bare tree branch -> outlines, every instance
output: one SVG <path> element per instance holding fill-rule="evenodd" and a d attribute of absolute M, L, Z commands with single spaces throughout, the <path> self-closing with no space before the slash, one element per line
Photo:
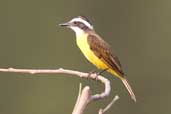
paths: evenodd
<path fill-rule="evenodd" d="M 98 94 L 92 96 L 91 99 L 96 100 L 96 99 L 100 99 L 106 97 L 110 94 L 111 89 L 110 82 L 109 80 L 100 75 L 96 76 L 98 75 L 95 73 L 94 73 L 90 75 L 88 74 L 90 73 L 85 73 L 77 71 L 71 70 L 67 70 L 62 68 L 56 69 L 51 70 L 53 69 L 21 69 L 7 68 L 9 69 L 0 68 L 0 72 L 7 72 L 22 73 L 27 74 L 25 73 L 30 74 L 70 74 L 65 76 L 77 76 L 83 78 L 89 78 L 94 80 L 94 79 L 99 81 L 103 83 L 105 85 L 105 89 L 102 93 Z"/>
<path fill-rule="evenodd" d="M 99 94 L 91 95 L 91 91 L 89 86 L 84 87 L 83 90 L 81 90 L 82 86 L 80 85 L 78 97 L 72 114 L 83 114 L 85 108 L 90 101 L 102 99 L 108 96 L 109 96 L 111 90 L 110 81 L 104 77 L 100 75 L 97 76 L 96 72 L 90 75 L 88 74 L 90 73 L 86 73 L 72 70 L 61 69 L 63 68 L 55 69 L 25 69 L 21 69 L 7 68 L 9 69 L 0 68 L 0 72 L 9 72 L 29 74 L 69 74 L 65 76 L 77 76 L 83 78 L 88 78 L 93 80 L 97 80 L 104 84 L 105 88 L 104 91 Z M 99 114 L 102 114 L 107 111 L 118 98 L 117 97 L 116 99 L 117 95 L 112 101 L 106 108 L 102 109 L 99 110 Z"/>
<path fill-rule="evenodd" d="M 80 84 L 79 91 L 76 104 L 75 105 L 74 109 L 72 113 L 73 114 L 83 114 L 84 111 L 89 102 L 92 102 L 90 101 L 95 99 L 91 99 L 91 95 L 92 97 L 91 92 L 91 91 L 89 86 L 84 87 L 82 91 L 82 84 Z M 110 103 L 103 109 L 102 108 L 100 109 L 99 110 L 98 114 L 103 114 L 108 110 L 109 110 L 114 103 L 119 99 L 119 97 L 117 94 Z"/>
<path fill-rule="evenodd" d="M 91 87 L 87 86 L 85 87 L 84 87 L 82 91 L 79 99 L 76 104 L 77 104 L 74 108 L 73 112 L 71 113 L 74 114 L 83 114 L 84 111 L 87 105 L 90 101 L 91 93 L 90 88 Z"/>
<path fill-rule="evenodd" d="M 80 98 L 82 90 L 82 83 L 80 83 L 79 88 L 79 90 L 77 100 L 75 105 L 74 108 L 73 112 L 75 112 L 76 109 L 79 103 Z"/>

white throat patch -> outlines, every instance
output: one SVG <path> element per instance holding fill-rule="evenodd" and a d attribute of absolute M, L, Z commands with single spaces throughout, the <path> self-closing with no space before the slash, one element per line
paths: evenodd
<path fill-rule="evenodd" d="M 73 26 L 69 27 L 76 33 L 76 37 L 78 37 L 84 33 L 84 31 L 78 27 L 71 27 Z"/>

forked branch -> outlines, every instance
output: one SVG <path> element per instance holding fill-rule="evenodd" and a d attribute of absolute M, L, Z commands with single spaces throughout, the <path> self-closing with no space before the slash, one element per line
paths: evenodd
<path fill-rule="evenodd" d="M 80 87 L 80 90 L 79 95 L 77 101 L 77 102 L 74 109 L 72 114 L 83 114 L 85 108 L 90 101 L 102 99 L 106 97 L 110 94 L 111 89 L 110 82 L 109 80 L 100 75 L 96 76 L 98 75 L 96 73 L 89 75 L 89 73 L 87 73 L 71 70 L 61 69 L 63 68 L 55 69 L 25 69 L 21 69 L 7 68 L 9 69 L 0 68 L 0 72 L 12 72 L 16 73 L 31 74 L 69 74 L 64 76 L 77 76 L 83 78 L 88 78 L 93 80 L 97 80 L 104 84 L 105 88 L 104 91 L 99 94 L 91 95 L 91 91 L 89 86 L 84 87 L 84 88 L 82 91 Z M 118 99 L 115 99 L 104 109 L 99 110 L 99 114 L 102 114 L 111 107 L 111 105 Z"/>

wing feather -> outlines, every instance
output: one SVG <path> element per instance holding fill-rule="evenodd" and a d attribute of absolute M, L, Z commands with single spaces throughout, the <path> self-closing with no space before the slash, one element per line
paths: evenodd
<path fill-rule="evenodd" d="M 90 48 L 98 58 L 102 60 L 108 67 L 114 70 L 122 76 L 124 75 L 123 71 L 122 71 L 120 62 L 117 56 L 114 55 L 111 50 L 109 44 L 108 44 L 101 38 L 99 38 L 101 37 L 94 34 L 90 34 L 88 37 L 88 42 L 90 46 Z"/>

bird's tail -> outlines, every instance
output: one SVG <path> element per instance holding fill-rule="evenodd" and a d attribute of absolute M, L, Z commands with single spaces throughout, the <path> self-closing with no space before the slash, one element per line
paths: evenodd
<path fill-rule="evenodd" d="M 132 89 L 127 80 L 124 76 L 122 79 L 121 77 L 121 79 L 123 83 L 130 95 L 132 99 L 136 102 L 136 98 L 134 92 L 133 93 Z"/>
<path fill-rule="evenodd" d="M 111 69 L 110 69 L 107 71 L 113 74 L 113 75 L 118 77 L 118 78 L 122 80 L 123 83 L 130 95 L 132 99 L 136 102 L 136 98 L 134 92 L 133 92 L 131 87 L 128 82 L 126 78 L 123 74 L 120 74 L 120 75 L 113 70 Z"/>

